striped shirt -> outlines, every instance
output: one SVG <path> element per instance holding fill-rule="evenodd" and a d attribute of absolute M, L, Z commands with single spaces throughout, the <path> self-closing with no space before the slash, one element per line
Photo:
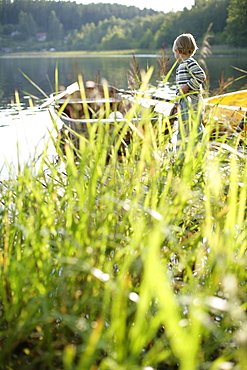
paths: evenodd
<path fill-rule="evenodd" d="M 206 77 L 204 70 L 202 69 L 194 58 L 190 57 L 189 58 L 182 61 L 179 65 L 176 71 L 176 85 L 177 83 L 176 95 L 182 95 L 180 90 L 186 83 L 189 87 L 188 94 L 193 93 L 191 96 L 197 99 L 199 99 L 201 94 L 202 88 L 202 83 L 205 81 Z"/>

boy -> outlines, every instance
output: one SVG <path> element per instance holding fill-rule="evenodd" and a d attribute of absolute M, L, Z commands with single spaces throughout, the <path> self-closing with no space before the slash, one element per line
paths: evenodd
<path fill-rule="evenodd" d="M 198 134 L 203 130 L 202 119 L 202 85 L 206 78 L 205 72 L 199 65 L 193 56 L 198 48 L 194 37 L 188 33 L 179 35 L 174 42 L 173 49 L 174 55 L 179 64 L 179 65 L 176 71 L 176 83 L 177 87 L 176 92 L 176 96 L 181 96 L 177 103 L 176 102 L 171 113 L 173 114 L 177 112 L 178 106 L 180 109 L 183 129 L 185 138 L 189 136 L 191 124 L 189 121 L 189 109 L 192 108 L 194 112 L 198 112 L 197 121 L 197 130 Z M 181 140 L 182 136 L 179 127 L 178 131 L 177 140 Z"/>

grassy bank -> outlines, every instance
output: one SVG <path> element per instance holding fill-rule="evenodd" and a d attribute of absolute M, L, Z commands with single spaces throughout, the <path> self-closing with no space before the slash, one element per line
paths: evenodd
<path fill-rule="evenodd" d="M 237 48 L 221 45 L 212 45 L 211 47 L 212 55 L 247 55 L 247 48 Z"/>
<path fill-rule="evenodd" d="M 136 55 L 141 55 L 145 54 L 152 55 L 159 55 L 160 50 L 133 50 L 131 49 L 129 50 L 93 51 L 65 51 L 61 52 L 55 51 L 38 52 L 12 53 L 0 53 L 0 56 L 4 57 L 13 56 L 24 56 L 22 57 L 31 56 L 54 56 L 63 57 L 76 56 L 99 55 L 133 55 L 133 53 Z M 212 55 L 247 55 L 247 48 L 238 48 L 230 47 L 222 45 L 213 45 L 211 47 Z M 173 55 L 171 49 L 173 48 L 167 48 L 167 56 Z"/>
<path fill-rule="evenodd" d="M 50 163 L 45 151 L 38 175 L 34 174 L 31 166 L 25 168 L 16 179 L 1 184 L 0 220 L 1 224 L 0 255 L 1 278 L 0 293 L 0 357 L 1 369 L 131 370 L 172 369 L 192 370 L 201 369 L 245 369 L 247 361 L 246 270 L 246 224 L 247 166 L 246 156 L 238 151 L 238 137 L 226 142 L 224 137 L 216 143 L 209 140 L 207 127 L 201 143 L 196 143 L 196 137 L 192 135 L 188 145 L 184 143 L 177 154 L 169 149 L 169 134 L 162 134 L 169 124 L 166 118 L 160 116 L 155 126 L 150 123 L 152 113 L 146 109 L 138 126 L 114 124 L 109 135 L 109 127 L 100 125 L 95 141 L 95 126 L 89 127 L 89 140 L 81 138 L 80 149 L 65 146 L 66 156 L 62 154 L 59 144 L 54 138 L 60 160 L 57 164 Z M 120 161 L 118 150 L 126 131 L 130 131 L 133 141 Z M 132 110 L 129 119 L 136 114 Z"/>

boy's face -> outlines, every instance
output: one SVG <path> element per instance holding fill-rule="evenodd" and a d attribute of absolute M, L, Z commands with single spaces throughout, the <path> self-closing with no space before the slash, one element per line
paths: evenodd
<path fill-rule="evenodd" d="M 181 59 L 181 55 L 179 51 L 177 50 L 179 49 L 174 49 L 173 52 L 174 52 L 174 56 L 176 60 L 180 60 Z"/>

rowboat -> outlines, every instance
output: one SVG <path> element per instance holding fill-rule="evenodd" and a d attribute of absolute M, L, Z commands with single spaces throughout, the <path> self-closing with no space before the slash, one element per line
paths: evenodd
<path fill-rule="evenodd" d="M 223 131 L 228 129 L 238 131 L 246 130 L 247 106 L 247 90 L 242 90 L 234 92 L 228 93 L 211 97 L 204 100 L 205 111 L 204 118 L 204 122 L 213 122 L 214 125 L 223 128 Z"/>
<path fill-rule="evenodd" d="M 122 127 L 128 124 L 129 128 L 126 132 L 121 149 L 129 145 L 131 138 L 131 129 L 138 126 L 138 123 L 143 119 L 141 113 L 126 119 L 127 114 L 134 105 L 142 108 L 149 108 L 154 114 L 147 119 L 155 124 L 159 115 L 169 118 L 172 126 L 176 117 L 170 118 L 170 113 L 173 106 L 173 100 L 149 96 L 140 96 L 131 92 L 126 91 L 111 87 L 105 88 L 101 85 L 97 85 L 92 81 L 87 81 L 83 90 L 80 90 L 78 84 L 73 84 L 74 90 L 68 89 L 58 94 L 53 94 L 50 98 L 51 105 L 63 123 L 61 131 L 61 137 L 66 138 L 73 141 L 74 146 L 79 148 L 80 136 L 88 138 L 88 130 L 91 125 L 97 125 L 108 124 L 109 131 L 113 123 L 121 123 Z M 205 125 L 209 123 L 211 130 L 211 139 L 216 140 L 223 135 L 246 130 L 247 104 L 247 90 L 239 91 L 211 97 L 204 100 L 204 105 L 205 109 L 203 121 Z"/>
<path fill-rule="evenodd" d="M 153 99 L 149 97 L 122 90 L 112 87 L 105 87 L 101 85 L 97 85 L 92 81 L 87 81 L 83 90 L 81 90 L 78 85 L 74 85 L 74 92 L 70 88 L 58 94 L 52 94 L 48 100 L 40 107 L 50 106 L 63 124 L 60 132 L 62 147 L 64 150 L 64 142 L 71 141 L 76 148 L 79 148 L 81 135 L 88 140 L 89 134 L 89 127 L 94 126 L 96 135 L 99 125 L 107 125 L 108 130 L 114 129 L 115 123 L 120 124 L 122 128 L 128 126 L 119 151 L 128 146 L 131 140 L 133 128 L 138 127 L 139 135 L 143 134 L 145 120 L 142 116 L 141 111 L 147 107 L 154 113 L 145 119 L 153 123 L 157 122 L 158 116 L 163 115 L 168 117 L 174 104 L 168 99 Z M 127 116 L 133 106 L 135 106 L 135 114 L 131 114 Z M 137 126 L 141 121 L 143 126 Z"/>

